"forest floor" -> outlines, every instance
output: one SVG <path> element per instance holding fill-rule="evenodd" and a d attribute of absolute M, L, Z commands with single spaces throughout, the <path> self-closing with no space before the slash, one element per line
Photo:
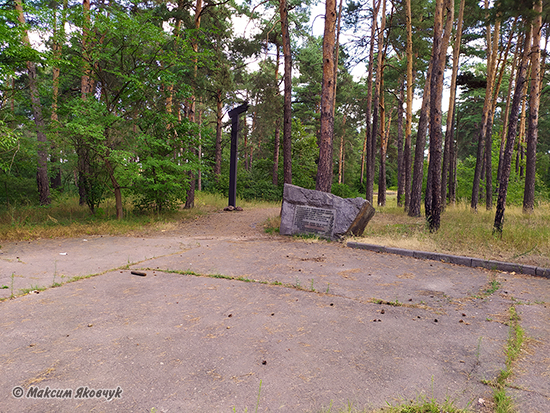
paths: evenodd
<path fill-rule="evenodd" d="M 550 280 L 346 248 L 345 243 L 267 235 L 263 229 L 267 219 L 276 219 L 280 208 L 249 208 L 241 212 L 213 212 L 156 232 L 129 236 L 99 236 L 3 243 L 0 252 L 0 318 L 2 337 L 0 345 L 0 411 L 55 411 L 232 412 L 257 411 L 319 412 L 332 406 L 332 412 L 349 405 L 369 411 L 415 399 L 453 400 L 455 406 L 477 412 L 493 412 L 493 385 L 506 368 L 512 330 L 519 324 L 526 335 L 520 356 L 515 359 L 505 387 L 520 412 L 550 412 Z M 123 390 L 109 402 L 106 397 L 83 398 L 78 388 Z M 48 389 L 72 390 L 71 398 L 38 398 L 38 391 Z"/>

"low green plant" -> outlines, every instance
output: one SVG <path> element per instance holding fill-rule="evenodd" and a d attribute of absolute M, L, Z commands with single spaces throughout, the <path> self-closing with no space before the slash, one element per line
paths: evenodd
<path fill-rule="evenodd" d="M 29 288 L 25 288 L 21 289 L 20 290 L 21 295 L 25 295 L 30 293 L 34 291 L 43 291 L 47 289 L 47 287 L 43 287 L 35 285 L 31 285 Z"/>
<path fill-rule="evenodd" d="M 493 394 L 495 405 L 495 413 L 514 413 L 517 411 L 513 400 L 509 394 L 507 394 L 506 389 L 508 385 L 508 380 L 513 372 L 513 365 L 521 353 L 523 344 L 525 339 L 525 334 L 524 330 L 519 323 L 520 318 L 516 310 L 515 306 L 511 306 L 509 310 L 509 335 L 506 347 L 506 357 L 505 366 L 494 380 L 483 382 L 494 388 Z"/>

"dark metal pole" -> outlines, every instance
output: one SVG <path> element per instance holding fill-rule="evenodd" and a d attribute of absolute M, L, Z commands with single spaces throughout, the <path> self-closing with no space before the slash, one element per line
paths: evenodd
<path fill-rule="evenodd" d="M 237 172 L 237 161 L 238 139 L 239 119 L 239 115 L 248 109 L 248 103 L 245 103 L 230 111 L 229 115 L 232 120 L 231 141 L 230 166 L 229 193 L 229 206 L 236 207 Z"/>

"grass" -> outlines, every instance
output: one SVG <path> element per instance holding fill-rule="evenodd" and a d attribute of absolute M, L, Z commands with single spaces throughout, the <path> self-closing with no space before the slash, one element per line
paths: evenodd
<path fill-rule="evenodd" d="M 484 383 L 489 385 L 494 388 L 493 394 L 495 406 L 494 413 L 516 413 L 517 411 L 513 399 L 508 395 L 506 391 L 508 384 L 508 379 L 512 376 L 514 363 L 518 358 L 522 351 L 522 347 L 525 340 L 525 333 L 519 322 L 520 318 L 516 310 L 515 306 L 511 306 L 509 310 L 509 324 L 510 328 L 506 348 L 506 357 L 505 366 L 494 380 L 490 381 L 484 381 Z"/>
<path fill-rule="evenodd" d="M 223 209 L 227 204 L 227 198 L 217 194 L 210 194 L 196 191 L 195 208 L 162 212 L 164 213 L 134 211 L 131 203 L 131 199 L 127 198 L 124 207 L 124 219 L 117 221 L 114 200 L 108 198 L 98 209 L 95 215 L 91 215 L 87 206 L 79 206 L 78 197 L 60 196 L 48 206 L 18 206 L 0 207 L 0 240 L 13 241 L 82 236 L 91 235 L 115 235 L 126 234 L 138 236 L 152 232 L 175 230 L 178 222 Z M 272 207 L 278 204 L 256 201 L 248 201 L 238 199 L 238 205 L 244 208 L 263 207 Z"/>
<path fill-rule="evenodd" d="M 434 398 L 427 398 L 421 394 L 417 399 L 403 402 L 396 404 L 392 404 L 388 403 L 388 406 L 381 409 L 364 409 L 356 408 L 352 403 L 348 403 L 345 407 L 338 409 L 333 409 L 331 404 L 328 408 L 320 411 L 317 413 L 443 413 L 466 413 L 469 411 L 455 407 L 453 401 L 447 399 L 442 403 L 437 402 Z"/>
<path fill-rule="evenodd" d="M 510 206 L 506 208 L 504 229 L 502 235 L 493 235 L 493 224 L 495 211 L 487 211 L 482 207 L 476 212 L 472 212 L 468 203 L 463 201 L 453 205 L 449 205 L 442 214 L 440 231 L 431 234 L 423 217 L 410 217 L 400 208 L 395 206 L 377 207 L 376 213 L 368 225 L 363 235 L 355 240 L 362 242 L 401 248 L 443 253 L 546 267 L 550 267 L 550 204 L 546 203 L 538 205 L 533 214 L 524 214 L 520 206 Z M 396 205 L 395 197 L 389 197 L 387 205 Z"/>

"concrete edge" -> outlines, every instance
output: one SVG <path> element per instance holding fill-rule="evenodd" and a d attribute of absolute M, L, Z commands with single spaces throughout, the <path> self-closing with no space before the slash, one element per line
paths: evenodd
<path fill-rule="evenodd" d="M 387 247 L 379 245 L 363 243 L 352 241 L 348 241 L 345 246 L 355 249 L 361 249 L 379 253 L 386 253 L 417 258 L 418 259 L 438 261 L 448 263 L 470 267 L 476 267 L 507 272 L 512 272 L 540 277 L 546 278 L 550 279 L 550 268 L 546 268 L 527 265 L 490 260 L 486 260 L 477 258 L 422 251 L 410 250 L 399 248 Z"/>

